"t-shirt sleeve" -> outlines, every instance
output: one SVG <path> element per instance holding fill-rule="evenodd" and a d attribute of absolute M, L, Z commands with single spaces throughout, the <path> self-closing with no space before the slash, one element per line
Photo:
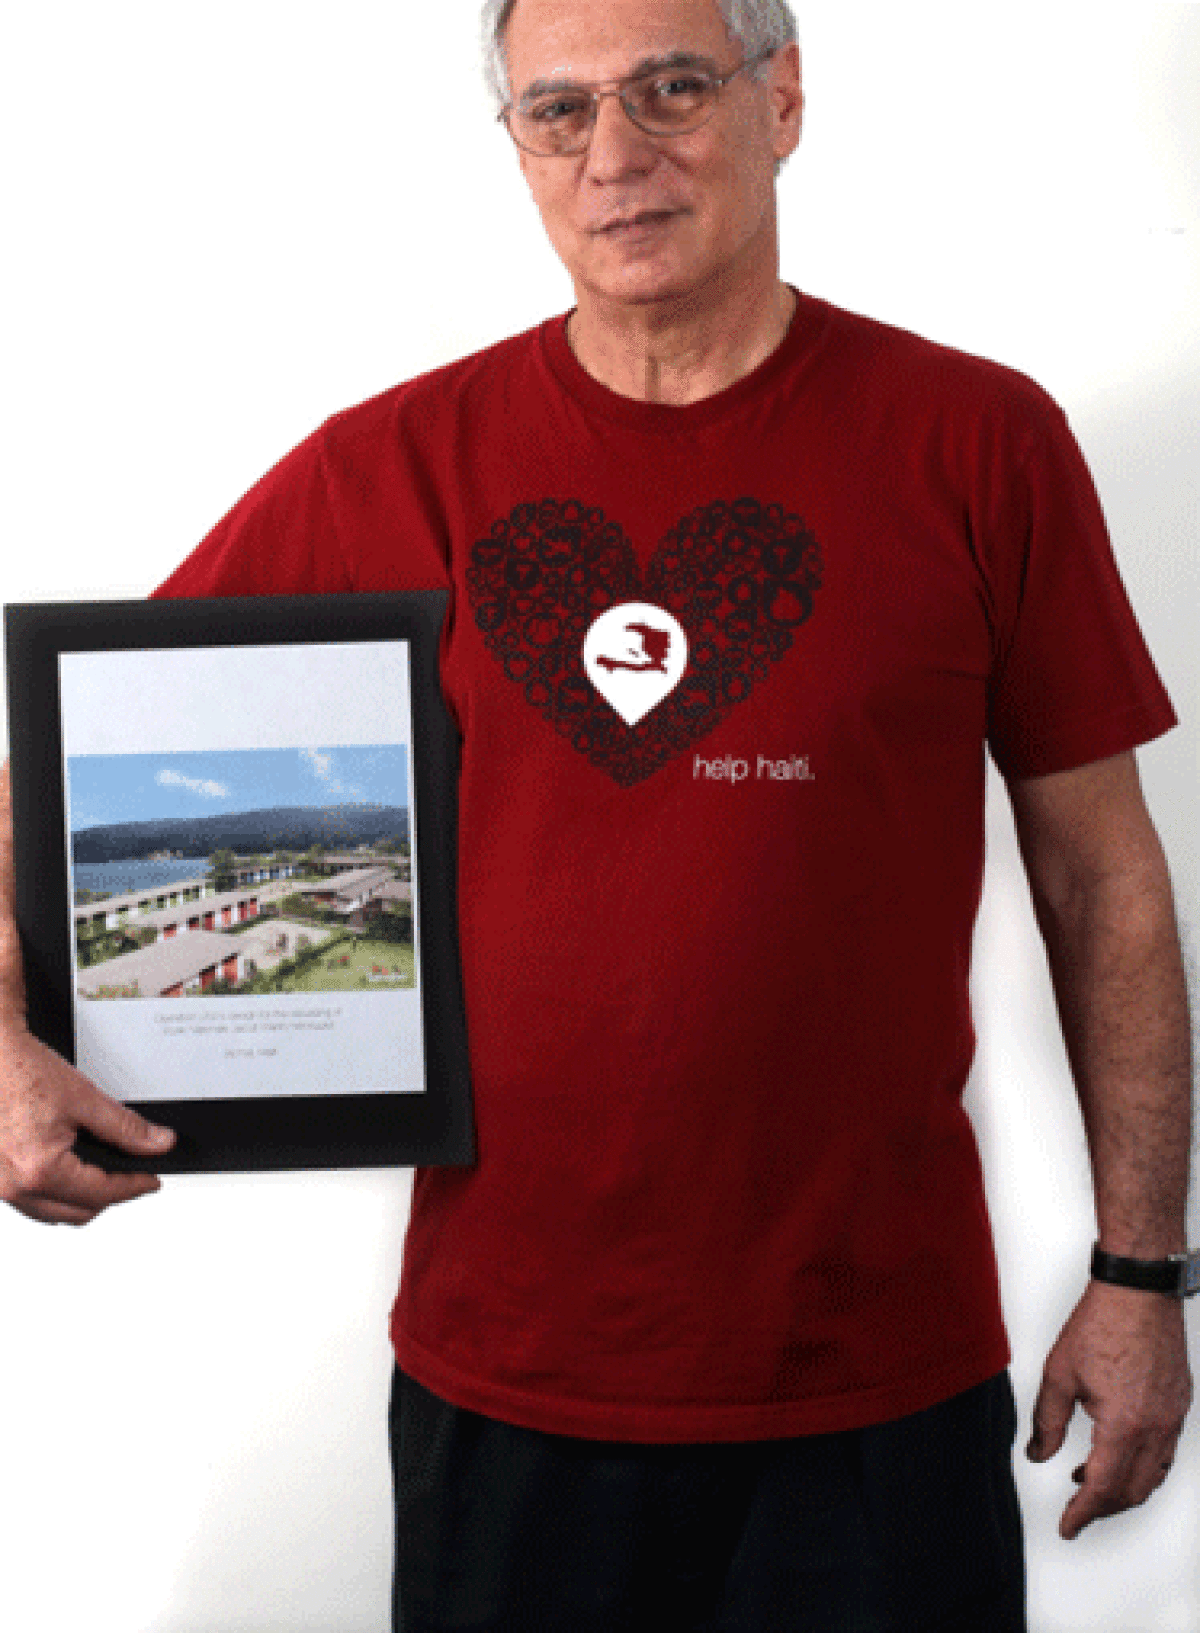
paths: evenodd
<path fill-rule="evenodd" d="M 153 593 L 153 597 L 202 597 L 352 593 L 356 587 L 339 534 L 323 458 L 322 431 L 316 432 L 288 454 L 249 491 Z"/>
<path fill-rule="evenodd" d="M 1066 770 L 1121 753 L 1159 736 L 1179 723 L 1135 617 L 1116 562 L 1098 494 L 1081 451 L 1061 409 L 1048 398 L 1024 447 L 1024 456 L 1007 498 L 1005 566 L 997 594 L 998 638 L 988 693 L 988 745 L 998 769 L 1006 780 Z"/>

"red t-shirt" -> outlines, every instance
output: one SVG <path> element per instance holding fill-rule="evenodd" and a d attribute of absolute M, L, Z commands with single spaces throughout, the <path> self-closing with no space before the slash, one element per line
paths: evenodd
<path fill-rule="evenodd" d="M 442 1398 L 515 1424 L 584 1437 L 666 1442 L 760 1439 L 879 1423 L 944 1400 L 1010 1363 L 977 1145 L 961 1099 L 974 1048 L 967 975 L 983 870 L 985 745 L 1004 777 L 1045 774 L 1110 756 L 1164 733 L 1176 719 L 1127 603 L 1092 482 L 1061 410 L 1023 375 L 804 296 L 782 345 L 752 373 L 709 399 L 679 408 L 621 398 L 584 373 L 568 348 L 562 316 L 335 416 L 261 480 L 158 592 L 192 596 L 452 588 L 440 657 L 444 692 L 461 729 L 460 930 L 478 1144 L 475 1166 L 418 1170 L 391 1333 L 401 1366 Z"/>

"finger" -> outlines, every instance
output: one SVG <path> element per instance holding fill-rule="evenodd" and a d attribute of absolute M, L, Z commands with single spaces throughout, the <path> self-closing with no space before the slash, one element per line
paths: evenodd
<path fill-rule="evenodd" d="M 1032 1414 L 1032 1430 L 1026 1453 L 1028 1460 L 1040 1462 L 1056 1454 L 1063 1444 L 1075 1405 L 1074 1391 L 1056 1380 L 1051 1374 L 1045 1373 Z"/>
<path fill-rule="evenodd" d="M 1132 1451 L 1121 1441 L 1103 1441 L 1097 1438 L 1087 1459 L 1073 1474 L 1081 1476 L 1080 1488 L 1064 1509 L 1059 1529 L 1064 1540 L 1072 1540 L 1087 1524 L 1116 1510 L 1112 1505 L 1133 1463 Z"/>
<path fill-rule="evenodd" d="M 1121 1510 L 1138 1506 L 1146 1502 L 1166 1480 L 1174 1460 L 1174 1444 L 1170 1439 L 1155 1435 L 1139 1449 L 1121 1489 L 1116 1495 L 1120 1500 Z"/>
<path fill-rule="evenodd" d="M 26 1197 L 12 1201 L 12 1208 L 32 1221 L 43 1224 L 80 1226 L 92 1222 L 109 1203 L 93 1206 L 72 1203 L 53 1196 L 40 1197 Z M 130 1188 L 128 1194 L 112 1197 L 110 1201 L 130 1201 L 141 1195 L 147 1195 L 161 1189 L 161 1182 L 155 1175 L 137 1175 L 137 1189 Z M 136 1176 L 123 1176 L 130 1179 Z"/>
<path fill-rule="evenodd" d="M 40 1210 L 35 1216 L 52 1223 L 85 1223 L 109 1206 L 133 1200 L 161 1189 L 161 1180 L 154 1174 L 109 1172 L 81 1160 L 71 1152 L 65 1152 L 48 1172 L 42 1186 L 27 1199 L 23 1211 Z"/>
<path fill-rule="evenodd" d="M 23 1132 L 26 1148 L 38 1153 L 25 1165 L 25 1182 L 20 1195 L 9 1199 L 30 1217 L 50 1223 L 83 1223 L 113 1204 L 132 1200 L 162 1188 L 155 1175 L 142 1172 L 108 1172 L 94 1163 L 82 1161 L 72 1148 L 78 1130 L 85 1130 L 116 1149 L 151 1158 L 165 1154 L 177 1141 L 173 1131 L 148 1122 L 131 1108 L 105 1094 L 91 1080 L 45 1046 L 26 1039 L 28 1077 L 39 1092 L 32 1102 L 34 1109 Z"/>
<path fill-rule="evenodd" d="M 39 1202 L 22 1201 L 10 1204 L 16 1211 L 39 1224 L 81 1226 L 91 1223 L 103 1209 L 87 1209 L 64 1203 L 51 1201 Z"/>
<path fill-rule="evenodd" d="M 78 1131 L 82 1128 L 112 1146 L 133 1155 L 152 1157 L 166 1153 L 175 1142 L 175 1133 L 142 1117 L 130 1107 L 104 1093 L 90 1079 L 26 1031 L 14 1035 L 5 1062 L 11 1079 L 8 1139 L 9 1156 L 14 1168 L 27 1174 L 26 1199 L 46 1198 L 45 1176 L 69 1153 Z M 58 1199 L 72 1203 L 78 1199 L 68 1196 Z"/>
<path fill-rule="evenodd" d="M 1127 1441 L 1114 1445 L 1096 1445 L 1086 1462 L 1072 1471 L 1072 1478 L 1082 1487 L 1064 1511 L 1059 1534 L 1069 1541 L 1095 1519 L 1110 1516 L 1141 1505 L 1164 1483 L 1173 1460 L 1174 1444 L 1169 1436 L 1153 1435 L 1134 1442 Z"/>
<path fill-rule="evenodd" d="M 151 1123 L 131 1108 L 105 1094 L 85 1078 L 80 1078 L 77 1103 L 72 1107 L 79 1125 L 105 1142 L 132 1155 L 151 1157 L 164 1154 L 174 1145 L 176 1138 L 174 1131 L 162 1125 Z"/>
<path fill-rule="evenodd" d="M 1067 1504 L 1060 1519 L 1059 1533 L 1063 1540 L 1074 1540 L 1081 1531 L 1098 1519 L 1107 1517 L 1119 1511 L 1120 1504 L 1111 1504 L 1098 1487 L 1088 1482 L 1085 1476 L 1081 1489 Z"/>
<path fill-rule="evenodd" d="M 14 1210 L 36 1223 L 55 1225 L 59 1224 L 82 1225 L 90 1222 L 95 1216 L 94 1211 L 88 1211 L 57 1203 L 40 1203 L 25 1201 L 14 1201 L 9 1204 Z"/>

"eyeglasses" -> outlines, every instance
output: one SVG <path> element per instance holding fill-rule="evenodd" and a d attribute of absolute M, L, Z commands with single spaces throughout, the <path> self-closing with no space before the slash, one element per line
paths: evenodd
<path fill-rule="evenodd" d="M 571 156 L 583 152 L 590 143 L 602 97 L 617 96 L 632 123 L 647 134 L 662 137 L 680 136 L 697 130 L 714 115 L 721 89 L 743 70 L 753 67 L 775 54 L 776 47 L 745 60 L 720 77 L 698 67 L 669 68 L 630 77 L 604 87 L 567 86 L 526 97 L 501 111 L 499 117 L 519 147 L 537 156 Z"/>

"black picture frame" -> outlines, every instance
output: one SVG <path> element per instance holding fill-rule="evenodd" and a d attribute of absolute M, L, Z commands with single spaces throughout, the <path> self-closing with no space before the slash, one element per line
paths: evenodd
<path fill-rule="evenodd" d="M 424 1089 L 403 1092 L 271 1094 L 127 1101 L 150 1120 L 176 1129 L 178 1142 L 164 1157 L 136 1158 L 81 1132 L 75 1145 L 79 1156 L 105 1169 L 178 1173 L 472 1164 L 476 1150 L 458 938 L 457 863 L 459 736 L 439 686 L 438 651 L 449 591 L 430 590 L 392 594 L 14 604 L 5 607 L 16 920 L 24 963 L 28 1027 L 38 1038 L 76 1065 L 73 898 L 70 891 L 60 666 L 62 654 L 366 642 L 407 642 L 411 729 L 408 777 L 416 952 L 419 959 Z"/>

